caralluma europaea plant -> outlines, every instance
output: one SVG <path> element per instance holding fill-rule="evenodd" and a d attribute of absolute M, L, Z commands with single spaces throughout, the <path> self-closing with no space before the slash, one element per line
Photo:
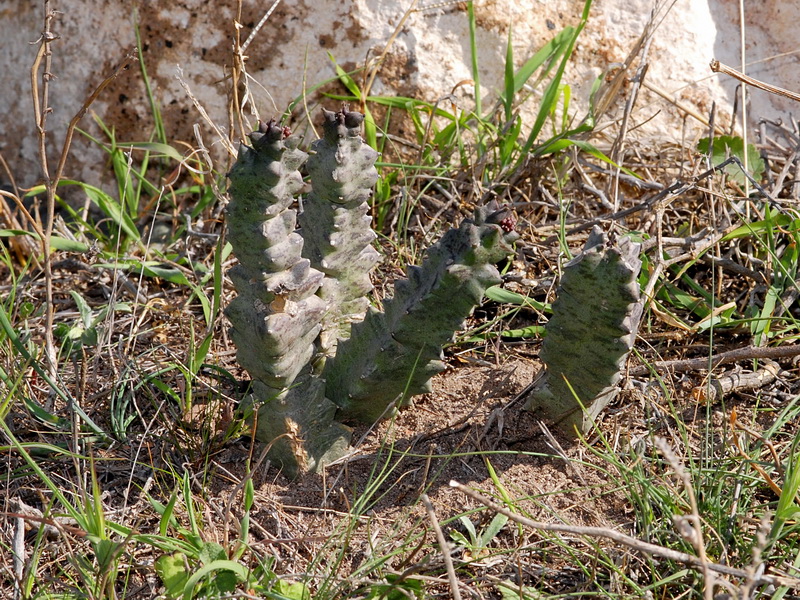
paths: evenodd
<path fill-rule="evenodd" d="M 540 356 L 547 370 L 527 396 L 526 408 L 541 411 L 567 434 L 588 433 L 601 410 L 616 396 L 624 365 L 636 339 L 642 312 L 638 276 L 641 268 L 640 245 L 627 238 L 612 239 L 595 226 L 581 253 L 566 265 L 553 305 L 553 314 L 545 329 L 546 333 Z"/>
<path fill-rule="evenodd" d="M 311 145 L 310 156 L 299 149 L 299 141 L 272 120 L 250 136 L 252 147 L 241 146 L 238 161 L 230 172 L 229 238 L 240 264 L 229 271 L 238 295 L 227 308 L 239 362 L 253 377 L 251 400 L 256 409 L 255 438 L 271 445 L 269 456 L 290 476 L 315 471 L 348 452 L 351 430 L 342 423 L 354 421 L 374 422 L 413 396 L 427 391 L 431 377 L 444 369 L 440 350 L 482 298 L 486 288 L 502 280 L 494 265 L 513 253 L 514 221 L 511 212 L 492 203 L 477 209 L 474 216 L 447 232 L 428 252 L 421 267 L 409 267 L 407 279 L 396 282 L 394 296 L 384 302 L 384 312 L 369 307 L 370 271 L 380 257 L 371 244 L 376 236 L 370 227 L 368 200 L 378 176 L 374 166 L 378 154 L 363 142 L 359 133 L 364 116 L 345 107 L 337 113 L 324 111 L 324 136 Z M 292 204 L 304 185 L 300 169 L 307 162 L 311 191 L 303 197 L 300 217 Z"/>

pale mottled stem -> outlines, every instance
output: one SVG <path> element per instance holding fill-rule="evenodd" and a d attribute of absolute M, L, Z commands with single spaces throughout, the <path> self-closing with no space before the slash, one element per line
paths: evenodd
<path fill-rule="evenodd" d="M 624 238 L 613 244 L 599 228 L 595 226 L 581 254 L 566 265 L 553 307 L 553 315 L 546 327 L 546 333 L 540 357 L 548 370 L 528 396 L 526 408 L 541 411 L 556 422 L 558 427 L 568 433 L 589 432 L 594 419 L 616 394 L 622 368 L 635 341 L 641 316 L 640 289 L 637 278 L 641 267 L 639 256 L 640 245 Z"/>
<path fill-rule="evenodd" d="M 231 202 L 228 208 L 228 236 L 240 264 L 228 271 L 238 294 L 225 311 L 232 324 L 231 336 L 237 347 L 237 359 L 254 379 L 252 398 L 258 406 L 255 436 L 258 440 L 272 445 L 269 456 L 291 476 L 315 469 L 347 449 L 350 431 L 333 421 L 335 406 L 324 398 L 322 383 L 312 377 L 310 364 L 316 353 L 315 341 L 321 329 L 321 321 L 327 309 L 327 302 L 316 294 L 325 275 L 311 267 L 309 260 L 302 257 L 303 239 L 296 231 L 296 212 L 289 208 L 303 184 L 299 170 L 308 156 L 297 148 L 297 141 L 286 137 L 288 132 L 271 121 L 250 136 L 253 147 L 240 147 L 239 158 L 229 175 Z"/>
<path fill-rule="evenodd" d="M 384 302 L 384 313 L 371 309 L 363 322 L 353 325 L 351 338 L 340 345 L 335 358 L 327 363 L 324 375 L 328 383 L 328 397 L 339 406 L 337 419 L 373 422 L 380 418 L 392 403 L 401 403 L 414 395 L 429 391 L 431 377 L 445 368 L 441 358 L 442 346 L 451 339 L 464 320 L 481 301 L 486 288 L 502 281 L 495 264 L 514 252 L 509 243 L 517 237 L 505 211 L 493 204 L 477 209 L 474 220 L 466 220 L 457 228 L 449 230 L 438 243 L 430 248 L 421 267 L 408 267 L 408 279 L 396 281 L 394 297 Z"/>
<path fill-rule="evenodd" d="M 324 136 L 312 144 L 308 167 L 312 190 L 304 200 L 303 211 L 299 218 L 305 243 L 303 255 L 311 261 L 312 266 L 326 275 L 318 294 L 329 303 L 330 309 L 324 318 L 319 347 L 325 355 L 332 355 L 338 341 L 348 337 L 351 323 L 362 320 L 369 303 L 367 295 L 372 289 L 369 273 L 380 256 L 371 244 L 377 236 L 370 227 L 369 203 L 378 174 L 374 165 L 379 154 L 362 141 L 360 133 L 363 116 L 359 113 L 349 111 L 346 106 L 337 113 L 325 111 Z"/>

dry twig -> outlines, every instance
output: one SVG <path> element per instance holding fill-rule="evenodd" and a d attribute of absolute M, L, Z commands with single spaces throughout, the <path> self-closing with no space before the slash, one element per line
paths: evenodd
<path fill-rule="evenodd" d="M 435 533 L 439 545 L 441 550 L 445 566 L 448 574 L 448 578 L 454 600 L 461 600 L 460 591 L 458 585 L 458 580 L 454 568 L 448 545 L 435 514 L 433 506 L 427 495 L 423 494 L 421 498 Z"/>
<path fill-rule="evenodd" d="M 466 486 L 451 479 L 450 485 L 476 501 L 493 510 L 508 517 L 512 521 L 534 529 L 584 536 L 605 538 L 637 551 L 647 554 L 702 568 L 703 564 L 698 557 L 643 541 L 611 529 L 596 527 L 586 527 L 565 525 L 535 521 L 519 515 L 497 504 Z M 800 584 L 800 579 L 792 577 L 761 574 L 756 577 L 756 583 L 780 586 L 786 586 L 792 589 L 797 589 Z M 706 566 L 712 571 L 745 579 L 753 576 L 747 570 L 710 562 Z"/>
<path fill-rule="evenodd" d="M 729 371 L 717 377 L 712 377 L 703 385 L 697 387 L 692 390 L 692 395 L 698 402 L 712 402 L 731 392 L 758 389 L 775 381 L 780 370 L 780 365 L 770 360 L 764 367 L 753 372 L 743 373 L 735 371 Z"/>
<path fill-rule="evenodd" d="M 775 86 L 762 82 L 746 75 L 722 63 L 718 59 L 713 59 L 710 63 L 710 67 L 713 72 L 728 75 L 744 83 L 770 93 L 788 98 L 795 101 L 800 102 L 800 94 Z"/>
<path fill-rule="evenodd" d="M 51 10 L 49 0 L 44 1 L 44 28 L 41 34 L 39 50 L 31 68 L 31 91 L 37 130 L 39 159 L 45 182 L 47 219 L 41 241 L 45 279 L 46 302 L 45 319 L 45 354 L 47 358 L 48 374 L 55 378 L 58 369 L 53 331 L 53 289 L 50 238 L 53 233 L 56 191 L 64 172 L 73 136 L 78 124 L 90 107 L 103 91 L 109 85 L 136 59 L 135 51 L 130 52 L 112 74 L 96 87 L 70 121 L 66 131 L 65 138 L 56 169 L 52 176 L 46 150 L 46 119 L 51 110 L 49 103 L 49 83 L 53 76 L 51 70 L 52 56 L 51 43 L 60 37 L 51 31 L 51 25 L 59 11 Z M 41 75 L 41 87 L 38 80 L 40 69 L 43 69 Z"/>
<path fill-rule="evenodd" d="M 788 358 L 800 355 L 800 344 L 791 346 L 769 347 L 756 347 L 750 346 L 733 350 L 707 357 L 688 359 L 657 361 L 630 369 L 629 374 L 633 376 L 640 376 L 649 374 L 652 370 L 669 370 L 673 372 L 689 372 L 707 369 L 713 369 L 721 365 L 740 361 L 764 359 L 776 360 L 782 358 Z"/>
<path fill-rule="evenodd" d="M 711 569 L 711 565 L 706 552 L 697 500 L 689 477 L 683 465 L 664 438 L 656 437 L 654 441 L 656 446 L 673 469 L 683 485 L 688 497 L 692 514 L 684 516 L 674 515 L 673 520 L 680 534 L 695 548 L 703 575 L 704 585 L 704 600 L 713 600 L 714 594 L 714 588 L 717 580 L 716 575 Z"/>

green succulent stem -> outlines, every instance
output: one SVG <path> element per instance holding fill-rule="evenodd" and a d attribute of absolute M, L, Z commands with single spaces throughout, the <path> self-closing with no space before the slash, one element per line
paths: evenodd
<path fill-rule="evenodd" d="M 303 239 L 296 231 L 296 211 L 290 208 L 303 184 L 299 169 L 309 156 L 298 148 L 298 140 L 287 137 L 288 131 L 271 121 L 249 136 L 253 147 L 241 146 L 238 160 L 229 174 L 231 202 L 228 207 L 228 236 L 240 264 L 228 271 L 238 295 L 228 306 L 226 313 L 232 325 L 231 336 L 237 347 L 237 359 L 254 380 L 251 402 L 257 407 L 256 438 L 272 445 L 270 457 L 293 475 L 317 468 L 331 448 L 347 446 L 351 432 L 331 419 L 335 406 L 325 399 L 319 385 L 312 381 L 309 365 L 317 352 L 315 345 L 329 304 L 317 294 L 325 275 L 312 267 L 309 260 L 302 257 Z M 326 413 L 331 417 L 326 420 L 318 418 Z"/>
<path fill-rule="evenodd" d="M 324 318 L 320 341 L 321 351 L 327 355 L 332 355 L 339 340 L 348 338 L 351 323 L 362 320 L 370 301 L 366 295 L 373 290 L 369 275 L 379 258 L 379 254 L 371 245 L 376 238 L 369 214 L 369 203 L 378 175 L 374 165 L 379 154 L 363 142 L 360 133 L 364 116 L 350 110 L 345 106 L 338 112 L 324 111 L 323 137 L 312 144 L 308 167 L 312 189 L 304 200 L 300 221 L 305 242 L 303 255 L 309 259 L 313 267 L 326 274 L 318 295 L 328 302 L 330 307 Z"/>
<path fill-rule="evenodd" d="M 328 362 L 324 373 L 328 386 L 328 397 L 340 407 L 336 418 L 346 421 L 374 422 L 386 414 L 392 403 L 401 404 L 412 396 L 430 391 L 430 379 L 445 368 L 442 358 L 442 348 L 483 297 L 486 288 L 502 281 L 495 264 L 514 252 L 510 244 L 518 236 L 500 224 L 509 214 L 492 203 L 477 210 L 473 219 L 465 219 L 458 228 L 451 229 L 429 250 L 421 266 L 408 268 L 408 279 L 396 281 L 394 297 L 384 302 L 384 312 L 370 309 L 363 322 L 354 325 L 350 339 L 342 344 L 333 360 Z"/>
<path fill-rule="evenodd" d="M 474 216 L 448 232 L 429 251 L 421 267 L 408 267 L 408 278 L 396 283 L 394 296 L 384 303 L 385 311 L 367 310 L 372 287 L 369 275 L 379 256 L 372 244 L 376 236 L 370 227 L 369 200 L 378 175 L 374 165 L 378 155 L 359 137 L 363 116 L 344 107 L 340 112 L 324 112 L 324 137 L 312 144 L 310 156 L 298 149 L 298 142 L 272 120 L 250 136 L 252 147 L 241 146 L 238 160 L 229 174 L 231 201 L 228 211 L 229 238 L 240 264 L 228 271 L 238 294 L 226 310 L 239 361 L 253 379 L 250 401 L 256 406 L 254 427 L 256 439 L 269 445 L 269 457 L 291 477 L 318 470 L 348 452 L 351 431 L 343 421 L 375 422 L 413 395 L 428 391 L 431 377 L 443 369 L 442 348 L 482 298 L 486 288 L 501 281 L 495 264 L 512 253 L 514 217 L 493 203 L 478 209 Z M 298 217 L 292 206 L 304 185 L 299 169 L 306 161 L 311 185 Z"/>
<path fill-rule="evenodd" d="M 526 409 L 539 410 L 555 421 L 557 427 L 568 434 L 587 433 L 601 410 L 615 397 L 623 366 L 635 341 L 642 312 L 638 279 L 641 263 L 639 257 L 640 245 L 624 237 L 614 243 L 596 226 L 592 231 L 581 254 L 567 264 L 552 307 L 553 314 L 545 329 L 545 338 L 540 356 L 547 370 L 527 398 Z"/>

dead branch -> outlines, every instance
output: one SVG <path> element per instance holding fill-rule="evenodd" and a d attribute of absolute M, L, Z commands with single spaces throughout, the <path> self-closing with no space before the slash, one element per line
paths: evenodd
<path fill-rule="evenodd" d="M 775 381 L 780 370 L 780 365 L 770 360 L 764 367 L 753 372 L 745 373 L 729 371 L 718 377 L 712 377 L 703 385 L 692 389 L 692 397 L 698 401 L 712 403 L 717 399 L 731 392 L 758 389 Z"/>
<path fill-rule="evenodd" d="M 497 504 L 466 486 L 452 479 L 449 485 L 457 489 L 474 500 L 495 511 L 506 516 L 512 521 L 534 529 L 584 536 L 605 538 L 637 551 L 701 568 L 703 564 L 698 557 L 643 541 L 620 532 L 605 528 L 574 526 L 540 522 L 519 515 Z M 761 574 L 756 577 L 756 584 L 767 584 L 777 586 L 786 586 L 795 590 L 800 584 L 800 579 L 792 577 Z M 746 570 L 710 562 L 706 565 L 711 571 L 745 579 L 754 577 Z"/>
<path fill-rule="evenodd" d="M 720 365 L 747 360 L 769 359 L 774 360 L 785 358 L 789 358 L 800 355 L 800 344 L 791 346 L 769 347 L 756 347 L 750 346 L 733 350 L 712 356 L 690 359 L 657 361 L 630 369 L 629 374 L 633 376 L 647 375 L 653 371 L 669 370 L 673 372 L 689 372 L 703 370 L 712 370 Z"/>

